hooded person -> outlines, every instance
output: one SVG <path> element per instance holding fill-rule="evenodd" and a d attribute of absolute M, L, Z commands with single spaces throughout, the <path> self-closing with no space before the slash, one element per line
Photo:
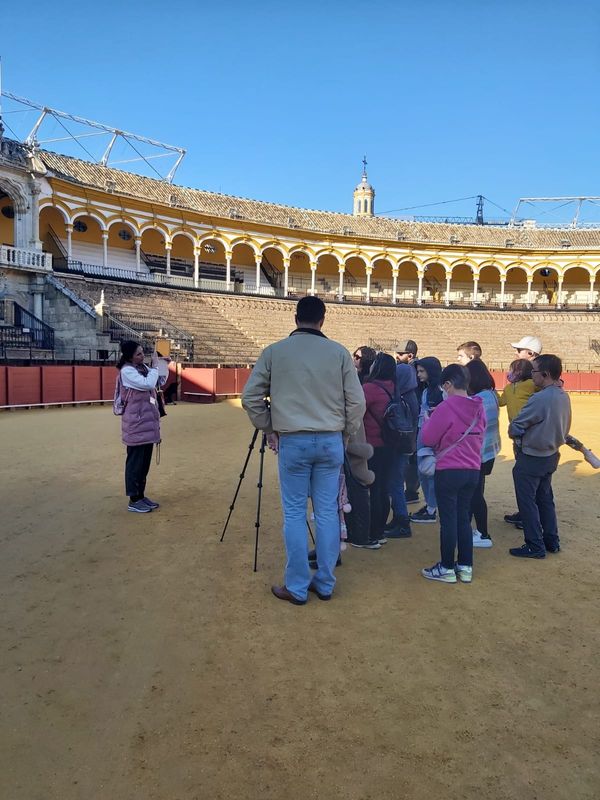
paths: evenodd
<path fill-rule="evenodd" d="M 410 521 L 416 523 L 435 523 L 437 519 L 437 506 L 433 476 L 424 474 L 419 468 L 419 458 L 430 453 L 430 449 L 425 449 L 420 437 L 424 422 L 430 414 L 444 399 L 444 395 L 440 383 L 442 368 L 440 361 L 435 357 L 426 357 L 419 360 L 416 365 L 417 377 L 423 387 L 421 397 L 418 426 L 417 445 L 417 466 L 419 477 L 425 500 L 425 505 L 418 511 L 410 515 Z"/>
<path fill-rule="evenodd" d="M 473 539 L 471 525 L 471 501 L 480 477 L 481 458 L 486 422 L 486 417 L 482 399 L 479 395 L 468 396 L 469 374 L 465 367 L 452 363 L 441 372 L 441 385 L 447 394 L 447 399 L 437 406 L 431 415 L 424 423 L 422 433 L 423 444 L 432 449 L 436 456 L 434 481 L 440 519 L 441 560 L 436 564 L 421 571 L 424 578 L 447 583 L 468 582 L 472 581 L 473 565 Z"/>
<path fill-rule="evenodd" d="M 393 517 L 384 530 L 386 537 L 393 538 L 407 538 L 412 536 L 405 492 L 405 477 L 411 454 L 407 453 L 394 452 L 388 487 L 392 507 Z M 404 401 L 410 413 L 412 419 L 414 432 L 416 433 L 418 424 L 419 412 L 419 402 L 417 398 L 417 378 L 415 369 L 408 363 L 398 363 L 396 367 L 395 384 L 395 397 Z"/>

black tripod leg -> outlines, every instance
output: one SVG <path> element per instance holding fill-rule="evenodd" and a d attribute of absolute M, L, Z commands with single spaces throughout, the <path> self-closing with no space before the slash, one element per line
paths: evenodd
<path fill-rule="evenodd" d="M 248 447 L 248 451 L 239 480 L 232 502 L 229 508 L 229 512 L 220 539 L 221 543 L 223 541 L 230 519 L 234 509 L 236 500 L 239 493 L 254 446 L 259 433 L 259 429 L 255 429 L 252 439 Z"/>
<path fill-rule="evenodd" d="M 312 531 L 309 521 L 307 519 L 307 526 L 310 537 L 312 541 L 313 545 L 316 545 L 315 538 Z"/>
<path fill-rule="evenodd" d="M 255 538 L 254 561 L 254 566 L 253 571 L 257 572 L 257 561 L 260 523 L 260 519 L 263 479 L 264 459 L 267 437 L 263 432 L 259 454 L 260 452 L 259 473 L 257 486 L 258 490 L 257 511 L 255 526 L 256 531 Z"/>

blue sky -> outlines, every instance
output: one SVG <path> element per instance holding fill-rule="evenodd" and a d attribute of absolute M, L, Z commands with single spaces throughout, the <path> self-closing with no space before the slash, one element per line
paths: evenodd
<path fill-rule="evenodd" d="M 485 2 L 425 0 L 417 3 L 311 0 L 286 7 L 284 3 L 262 2 L 106 1 L 102 4 L 31 1 L 24 20 L 14 3 L 0 13 L 0 41 L 4 89 L 44 104 L 187 148 L 176 182 L 195 187 L 304 207 L 351 211 L 352 191 L 360 177 L 361 159 L 366 152 L 378 213 L 480 194 L 511 210 L 520 196 L 600 194 L 600 93 L 600 4 L 592 2 Z M 414 214 L 473 214 L 474 200 L 453 205 L 419 209 Z M 501 214 L 488 206 L 487 215 Z"/>

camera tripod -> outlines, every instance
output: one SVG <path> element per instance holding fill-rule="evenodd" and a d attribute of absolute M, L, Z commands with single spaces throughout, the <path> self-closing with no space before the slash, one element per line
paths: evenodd
<path fill-rule="evenodd" d="M 257 563 L 261 508 L 263 484 L 264 462 L 264 457 L 267 441 L 266 433 L 262 433 L 259 451 L 260 456 L 259 463 L 259 470 L 257 486 L 258 492 L 255 524 L 255 534 L 254 557 L 253 571 L 257 572 Z M 226 533 L 245 474 L 260 431 L 255 428 L 239 478 L 238 484 L 233 497 L 225 524 L 219 542 L 223 542 Z M 314 544 L 314 537 L 307 519 L 307 525 L 311 538 Z"/>

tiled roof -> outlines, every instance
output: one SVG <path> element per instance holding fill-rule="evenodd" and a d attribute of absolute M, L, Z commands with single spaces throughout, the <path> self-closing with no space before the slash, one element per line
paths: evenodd
<path fill-rule="evenodd" d="M 106 191 L 108 182 L 113 192 L 168 206 L 186 209 L 218 218 L 245 220 L 301 231 L 311 231 L 319 234 L 388 240 L 391 244 L 400 241 L 421 244 L 457 245 L 461 248 L 478 245 L 503 248 L 510 247 L 516 250 L 536 249 L 561 250 L 567 241 L 571 249 L 600 248 L 600 227 L 595 229 L 584 228 L 576 229 L 552 228 L 537 229 L 514 227 L 405 221 L 382 217 L 362 217 L 333 212 L 310 210 L 188 188 L 47 151 L 40 151 L 39 156 L 54 176 L 70 182 Z"/>

